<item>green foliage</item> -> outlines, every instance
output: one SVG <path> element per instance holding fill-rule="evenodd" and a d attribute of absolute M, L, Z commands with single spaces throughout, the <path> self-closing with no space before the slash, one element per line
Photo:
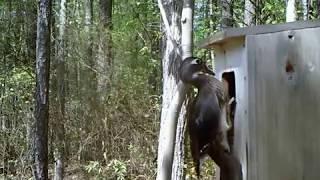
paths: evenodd
<path fill-rule="evenodd" d="M 88 165 L 84 166 L 84 169 L 95 179 L 110 179 L 121 180 L 125 180 L 127 176 L 127 166 L 125 162 L 120 161 L 116 159 L 115 159 L 111 161 L 110 162 L 108 165 L 104 166 L 99 162 L 97 161 L 90 161 Z"/>
<path fill-rule="evenodd" d="M 100 22 L 99 1 L 94 1 L 92 25 L 84 24 L 84 1 L 67 1 L 67 19 L 65 41 L 66 45 L 64 50 L 66 66 L 65 85 L 66 96 L 64 125 L 65 131 L 66 158 L 71 161 L 85 166 L 85 171 L 96 179 L 106 179 L 111 178 L 120 179 L 154 179 L 156 165 L 154 161 L 157 151 L 157 138 L 160 120 L 162 81 L 160 54 L 162 33 L 160 31 L 160 16 L 156 1 L 152 0 L 113 0 L 112 30 L 104 29 Z M 32 0 L 18 1 L 6 1 L 0 0 L 0 124 L 0 149 L 4 149 L 0 154 L 0 158 L 7 161 L 0 161 L 1 168 L 5 163 L 13 165 L 16 175 L 25 180 L 30 177 L 31 173 L 29 157 L 30 153 L 30 130 L 33 117 L 35 78 L 35 53 L 37 1 Z M 50 137 L 49 147 L 50 163 L 53 164 L 53 150 L 56 144 L 55 133 L 55 127 L 58 121 L 59 107 L 57 100 L 57 71 L 58 29 L 61 25 L 58 19 L 59 8 L 58 1 L 54 1 L 52 37 L 52 47 L 50 91 Z M 218 31 L 221 18 L 221 9 L 217 0 L 211 1 L 196 0 L 194 30 L 196 42 Z M 265 0 L 256 6 L 256 12 L 255 16 L 258 24 L 280 23 L 285 21 L 285 4 L 283 0 Z M 104 41 L 112 31 L 112 63 L 104 72 L 97 61 L 108 59 L 101 53 Z M 244 1 L 234 0 L 232 4 L 234 27 L 243 27 Z M 187 177 L 195 177 L 190 156 L 187 156 L 185 165 Z M 99 78 L 108 76 L 107 81 L 108 86 L 105 91 L 99 93 L 97 86 Z M 312 1 L 310 9 L 310 19 L 317 18 L 316 1 Z M 195 55 L 209 59 L 209 51 L 203 50 L 196 50 Z M 202 172 L 213 174 L 213 165 L 209 163 Z M 299 7 L 297 12 L 300 17 L 303 10 Z M 101 96 L 107 97 L 101 100 Z"/>
<path fill-rule="evenodd" d="M 117 180 L 124 180 L 126 176 L 127 172 L 127 168 L 125 163 L 118 160 L 112 160 L 108 166 L 109 167 L 111 167 L 113 171 L 113 173 L 116 177 Z"/>
<path fill-rule="evenodd" d="M 272 24 L 281 23 L 285 22 L 285 1 L 279 0 L 265 0 L 267 1 L 263 1 L 259 8 L 261 9 L 261 13 L 260 22 L 262 24 Z"/>

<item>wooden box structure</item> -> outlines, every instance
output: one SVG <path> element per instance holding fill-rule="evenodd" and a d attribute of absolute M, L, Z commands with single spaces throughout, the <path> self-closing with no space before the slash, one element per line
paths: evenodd
<path fill-rule="evenodd" d="M 213 49 L 215 54 L 214 67 L 218 79 L 224 77 L 228 80 L 231 87 L 230 96 L 235 96 L 236 104 L 233 126 L 233 152 L 239 159 L 242 165 L 243 180 L 320 180 L 320 21 L 305 21 L 275 25 L 266 25 L 243 28 L 231 28 L 218 33 L 200 42 L 199 47 Z"/>

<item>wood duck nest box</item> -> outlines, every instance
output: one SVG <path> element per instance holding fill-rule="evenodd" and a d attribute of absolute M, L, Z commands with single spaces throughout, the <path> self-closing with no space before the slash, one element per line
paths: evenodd
<path fill-rule="evenodd" d="M 303 21 L 276 25 L 266 25 L 243 28 L 232 28 L 224 30 L 198 43 L 199 47 L 213 50 L 215 57 L 213 61 L 214 72 L 219 79 L 225 78 L 230 84 L 229 94 L 237 99 L 234 114 L 232 135 L 233 152 L 239 159 L 242 165 L 244 180 L 320 180 L 320 174 L 320 67 L 320 21 Z"/>

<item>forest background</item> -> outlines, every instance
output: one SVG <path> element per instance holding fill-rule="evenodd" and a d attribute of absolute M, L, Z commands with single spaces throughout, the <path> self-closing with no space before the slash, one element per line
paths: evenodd
<path fill-rule="evenodd" d="M 49 177 L 72 179 L 155 179 L 157 172 L 157 153 L 163 95 L 163 56 L 166 46 L 165 29 L 158 6 L 162 3 L 168 6 L 176 1 L 173 0 L 87 0 L 51 0 L 50 26 L 49 60 L 47 66 L 49 75 L 49 113 L 47 134 Z M 39 2 L 34 0 L 0 0 L 0 171 L 0 179 L 30 179 L 34 174 L 35 143 L 36 137 L 34 131 L 37 121 L 37 97 L 36 86 L 40 84 L 37 80 L 38 65 L 37 53 L 37 22 Z M 194 7 L 194 43 L 222 29 L 226 25 L 230 27 L 242 27 L 254 25 L 283 23 L 289 21 L 317 19 L 320 15 L 320 0 L 289 1 L 281 0 L 194 0 Z M 188 149 L 183 162 L 184 177 L 188 179 L 194 178 L 194 171 Z M 194 55 L 210 61 L 213 57 L 211 51 L 194 48 Z M 214 176 L 213 163 L 207 162 L 204 171 Z M 177 0 L 176 7 L 183 6 Z"/>

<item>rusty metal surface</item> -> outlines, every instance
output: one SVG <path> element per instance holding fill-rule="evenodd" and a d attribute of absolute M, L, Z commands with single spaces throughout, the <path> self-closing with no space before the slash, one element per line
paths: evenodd
<path fill-rule="evenodd" d="M 249 114 L 248 180 L 320 180 L 320 28 L 305 29 L 257 35 L 250 35 L 246 37 L 246 41 L 248 54 L 248 76 L 249 84 L 248 86 Z"/>

